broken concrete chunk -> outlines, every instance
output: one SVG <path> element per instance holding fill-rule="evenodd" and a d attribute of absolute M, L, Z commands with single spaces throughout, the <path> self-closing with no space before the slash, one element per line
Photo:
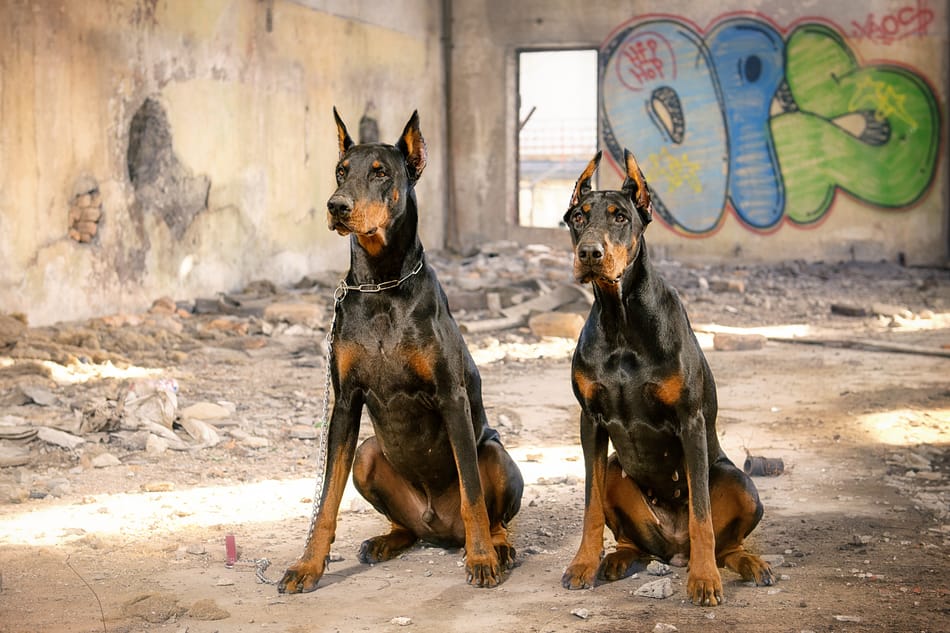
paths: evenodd
<path fill-rule="evenodd" d="M 571 312 L 545 312 L 536 314 L 530 317 L 528 324 L 533 334 L 540 337 L 558 337 L 576 340 L 585 323 L 585 319 L 579 314 Z"/>
<path fill-rule="evenodd" d="M 74 449 L 86 442 L 83 438 L 74 435 L 60 430 L 49 427 L 38 427 L 37 432 L 37 437 L 41 440 L 48 443 L 65 448 Z"/>
<path fill-rule="evenodd" d="M 267 306 L 264 311 L 264 320 L 273 323 L 287 323 L 291 325 L 304 325 L 311 328 L 321 328 L 325 322 L 323 306 L 311 303 L 302 303 L 274 303 Z"/>
<path fill-rule="evenodd" d="M 206 402 L 199 402 L 179 410 L 182 418 L 208 421 L 212 421 L 223 418 L 227 418 L 231 415 L 231 411 L 225 407 L 216 403 Z"/>
<path fill-rule="evenodd" d="M 758 334 L 736 334 L 717 332 L 714 336 L 713 342 L 715 350 L 722 351 L 741 351 L 758 350 L 763 348 L 767 340 L 765 336 Z"/>

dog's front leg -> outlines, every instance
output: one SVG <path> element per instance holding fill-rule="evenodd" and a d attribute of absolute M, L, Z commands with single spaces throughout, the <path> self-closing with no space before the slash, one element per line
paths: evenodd
<path fill-rule="evenodd" d="M 452 400 L 444 414 L 457 468 L 460 485 L 460 512 L 465 528 L 465 542 L 467 581 L 473 586 L 490 588 L 498 585 L 501 580 L 501 567 L 491 539 L 490 524 L 478 466 L 478 457 L 472 421 L 471 405 L 463 392 Z"/>
<path fill-rule="evenodd" d="M 358 435 L 362 403 L 354 397 L 336 402 L 331 415 L 324 472 L 323 487 L 319 510 L 302 556 L 287 569 L 278 585 L 279 593 L 301 593 L 315 590 L 325 570 L 326 563 L 335 534 L 338 512 L 348 476 L 352 467 Z"/>
<path fill-rule="evenodd" d="M 581 412 L 580 431 L 585 467 L 585 506 L 582 539 L 575 557 L 562 575 L 562 586 L 568 589 L 579 589 L 593 587 L 596 574 L 603 552 L 603 535 L 605 524 L 604 502 L 605 496 L 608 437 L 606 430 L 594 423 L 589 414 Z"/>
<path fill-rule="evenodd" d="M 690 542 L 690 553 L 687 583 L 687 593 L 694 604 L 705 606 L 715 606 L 723 602 L 723 591 L 721 577 L 715 560 L 715 537 L 709 492 L 709 462 L 705 418 L 700 410 L 686 418 L 683 428 L 681 440 L 684 448 L 689 510 L 688 527 Z"/>

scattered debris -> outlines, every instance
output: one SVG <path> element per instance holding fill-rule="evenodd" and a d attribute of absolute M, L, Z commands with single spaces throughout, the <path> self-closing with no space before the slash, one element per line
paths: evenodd
<path fill-rule="evenodd" d="M 768 338 L 760 334 L 734 334 L 722 332 L 716 332 L 713 338 L 714 349 L 718 351 L 746 351 L 763 349 Z"/>
<path fill-rule="evenodd" d="M 581 619 L 585 620 L 590 617 L 590 613 L 588 609 L 584 608 L 575 608 L 570 611 L 571 615 L 573 615 Z"/>
<path fill-rule="evenodd" d="M 753 456 L 747 454 L 743 467 L 744 472 L 751 476 L 776 476 L 781 475 L 784 471 L 785 466 L 782 458 L 769 458 L 761 456 Z"/>
<path fill-rule="evenodd" d="M 640 597 L 644 597 L 656 599 L 666 599 L 673 595 L 674 591 L 671 578 L 667 577 L 645 583 L 635 590 L 634 595 Z"/>

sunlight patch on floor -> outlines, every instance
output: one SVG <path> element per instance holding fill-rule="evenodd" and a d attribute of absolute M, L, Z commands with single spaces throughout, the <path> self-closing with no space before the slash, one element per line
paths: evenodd
<path fill-rule="evenodd" d="M 872 434 L 880 443 L 896 446 L 914 446 L 920 444 L 950 444 L 950 408 L 921 410 L 911 409 L 899 409 L 865 414 L 858 416 L 858 423 Z"/>

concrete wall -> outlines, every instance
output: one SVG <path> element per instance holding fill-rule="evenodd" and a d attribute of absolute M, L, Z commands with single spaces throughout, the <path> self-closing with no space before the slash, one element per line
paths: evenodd
<path fill-rule="evenodd" d="M 523 0 L 514 5 L 500 0 L 479 3 L 453 2 L 452 100 L 450 129 L 468 132 L 453 139 L 454 192 L 458 226 L 448 239 L 463 249 L 484 239 L 568 242 L 566 230 L 521 228 L 516 222 L 516 57 L 518 49 L 586 47 L 600 48 L 601 144 L 606 156 L 600 175 L 600 187 L 619 188 L 623 147 L 635 152 L 656 194 L 656 222 L 650 230 L 650 244 L 672 257 L 736 257 L 750 259 L 893 259 L 903 256 L 910 263 L 944 263 L 948 254 L 947 123 L 948 64 L 947 3 L 939 0 L 758 2 Z M 655 114 L 654 97 L 662 86 L 673 88 L 685 133 L 677 139 Z M 783 100 L 771 98 L 784 83 Z"/>
<path fill-rule="evenodd" d="M 313 271 L 345 269 L 348 243 L 326 229 L 324 216 L 337 150 L 330 108 L 337 105 L 354 134 L 368 100 L 375 103 L 382 140 L 394 141 L 413 109 L 419 109 L 430 158 L 418 189 L 426 245 L 466 249 L 490 238 L 568 244 L 566 230 L 521 228 L 516 222 L 516 53 L 519 49 L 591 47 L 601 49 L 601 145 L 606 151 L 600 186 L 619 186 L 618 157 L 624 145 L 636 152 L 659 198 L 650 243 L 670 257 L 869 259 L 905 257 L 911 263 L 942 263 L 948 255 L 947 126 L 948 62 L 948 4 L 937 0 L 702 2 L 686 0 L 562 0 L 476 1 L 272 0 L 6 0 L 0 11 L 0 312 L 25 312 L 33 324 L 145 308 L 160 294 L 185 299 L 238 288 L 259 277 L 285 284 Z M 674 143 L 649 113 L 657 88 L 669 84 L 679 97 L 686 136 Z M 628 79 L 649 66 L 680 69 L 676 74 L 638 83 Z M 737 83 L 736 67 L 748 70 L 749 50 L 757 51 L 755 81 Z M 443 64 L 443 5 L 449 8 L 451 54 Z M 762 96 L 783 82 L 789 86 L 781 103 Z M 663 45 L 651 59 L 636 53 Z"/>
<path fill-rule="evenodd" d="M 146 307 L 160 294 L 184 299 L 239 288 L 256 277 L 290 283 L 317 269 L 344 270 L 348 264 L 347 241 L 326 229 L 325 202 L 332 192 L 337 146 L 331 108 L 336 104 L 355 137 L 367 100 L 375 103 L 382 140 L 395 141 L 414 108 L 419 110 L 424 134 L 429 138 L 429 162 L 418 188 L 423 239 L 440 247 L 444 231 L 445 128 L 440 6 L 425 0 L 397 0 L 387 3 L 316 0 L 295 3 L 278 0 L 126 0 L 42 1 L 10 0 L 0 3 L 0 259 L 0 312 L 25 312 L 33 325 Z"/>

